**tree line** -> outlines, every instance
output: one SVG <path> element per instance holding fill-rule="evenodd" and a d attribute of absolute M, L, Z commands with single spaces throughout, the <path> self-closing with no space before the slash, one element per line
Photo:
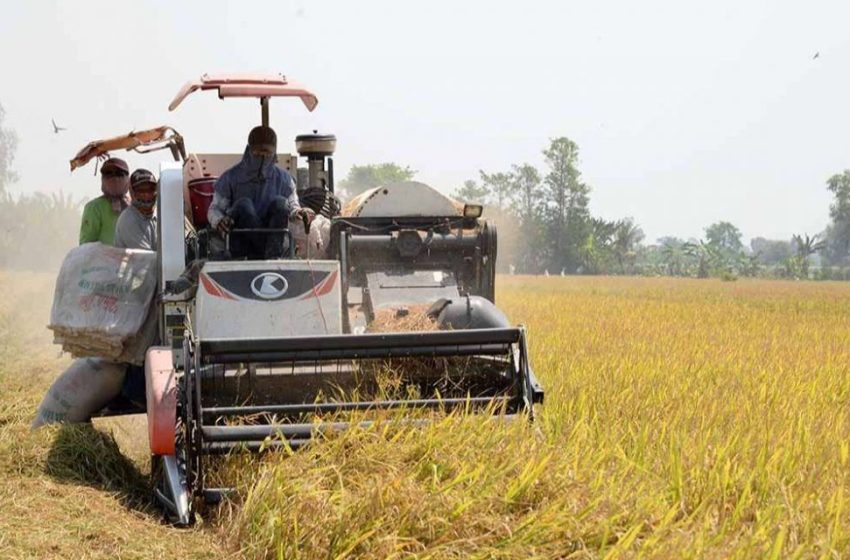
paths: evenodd
<path fill-rule="evenodd" d="M 485 217 L 500 226 L 499 268 L 504 272 L 535 274 L 627 274 L 733 278 L 737 276 L 850 280 L 850 170 L 830 177 L 825 185 L 835 199 L 830 207 L 830 223 L 823 231 L 812 235 L 802 232 L 784 241 L 756 236 L 745 246 L 740 229 L 726 220 L 705 226 L 703 238 L 685 239 L 667 236 L 646 244 L 644 232 L 631 216 L 610 221 L 591 214 L 589 207 L 591 188 L 583 181 L 578 166 L 579 146 L 568 137 L 553 138 L 542 152 L 545 167 L 541 171 L 529 163 L 513 164 L 507 169 L 493 172 L 480 170 L 477 178 L 467 180 L 451 194 L 460 200 L 485 204 Z M 393 163 L 354 166 L 339 186 L 345 195 L 353 196 L 375 186 L 414 179 L 416 170 Z"/>
<path fill-rule="evenodd" d="M 501 259 L 501 265 L 511 267 L 514 272 L 535 274 L 545 272 L 595 274 L 634 270 L 644 233 L 630 216 L 611 221 L 592 216 L 589 209 L 591 187 L 583 181 L 578 166 L 579 146 L 568 137 L 551 139 L 549 146 L 542 151 L 545 167 L 542 171 L 527 163 L 512 165 L 509 170 L 494 172 L 479 171 L 479 178 L 468 180 L 452 194 L 459 199 L 484 203 L 503 231 L 518 231 L 518 236 L 509 246 L 509 259 Z"/>
<path fill-rule="evenodd" d="M 588 208 L 590 188 L 582 179 L 577 166 L 579 149 L 576 143 L 565 137 L 554 139 L 543 153 L 547 167 L 542 173 L 530 164 L 513 165 L 508 171 L 490 172 L 480 171 L 478 180 L 468 180 L 452 194 L 456 199 L 486 205 L 485 216 L 500 227 L 499 269 L 527 273 L 541 273 L 547 270 L 569 273 L 594 273 L 610 272 L 612 265 L 624 270 L 634 263 L 637 249 L 644 234 L 630 217 L 610 222 L 591 216 Z M 374 186 L 413 179 L 416 172 L 408 167 L 392 163 L 354 166 L 339 186 L 343 196 L 352 197 Z"/>
<path fill-rule="evenodd" d="M 500 227 L 499 270 L 527 274 L 631 274 L 712 277 L 759 276 L 850 280 L 850 169 L 829 178 L 825 186 L 833 196 L 828 227 L 816 234 L 800 233 L 785 241 L 756 237 L 745 247 L 739 228 L 724 220 L 707 226 L 702 239 L 685 239 L 669 236 L 647 244 L 642 230 L 632 217 L 609 220 L 591 214 L 589 207 L 591 188 L 583 179 L 578 168 L 579 146 L 567 137 L 552 138 L 543 152 L 543 170 L 528 163 L 514 164 L 500 171 L 482 171 L 451 193 L 459 200 L 485 204 L 485 217 Z M 15 132 L 4 125 L 5 113 L 0 105 L 0 220 L 5 230 L 0 240 L 0 267 L 54 269 L 77 238 L 82 202 L 60 194 L 51 196 L 37 194 L 12 197 L 6 187 L 19 179 L 13 169 L 17 140 Z M 337 188 L 343 198 L 350 198 L 372 187 L 415 179 L 416 171 L 395 162 L 353 166 Z"/>

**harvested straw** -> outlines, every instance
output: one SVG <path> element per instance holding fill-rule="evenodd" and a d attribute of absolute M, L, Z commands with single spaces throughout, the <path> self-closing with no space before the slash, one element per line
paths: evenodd
<path fill-rule="evenodd" d="M 377 333 L 398 332 L 435 331 L 440 328 L 435 320 L 426 313 L 431 305 L 420 304 L 401 307 L 380 309 L 375 312 L 375 319 L 367 326 L 367 332 Z"/>
<path fill-rule="evenodd" d="M 488 362 L 479 362 L 469 357 L 422 357 L 364 361 L 359 364 L 361 372 L 374 381 L 377 393 L 387 398 L 432 398 L 437 395 L 445 397 L 463 397 L 471 394 L 475 396 L 492 386 L 493 380 L 488 373 L 492 368 Z M 376 312 L 374 321 L 368 325 L 367 332 L 377 333 L 437 331 L 440 327 L 436 320 L 427 314 L 430 305 L 421 304 L 402 307 L 381 309 Z"/>

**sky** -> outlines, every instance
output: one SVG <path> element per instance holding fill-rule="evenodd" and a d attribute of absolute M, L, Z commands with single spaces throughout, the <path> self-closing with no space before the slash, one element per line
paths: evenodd
<path fill-rule="evenodd" d="M 567 136 L 579 145 L 582 177 L 591 187 L 591 213 L 609 219 L 633 216 L 651 242 L 660 236 L 701 237 L 707 224 L 726 219 L 739 227 L 745 237 L 790 238 L 791 234 L 821 232 L 828 222 L 827 178 L 850 167 L 850 71 L 850 3 L 837 1 L 743 0 L 685 1 L 681 0 L 517 2 L 481 1 L 273 1 L 7 2 L 0 24 L 0 102 L 6 110 L 6 125 L 19 134 L 14 193 L 63 191 L 79 198 L 99 195 L 93 164 L 70 174 L 68 161 L 88 141 L 168 123 L 183 134 L 190 152 L 242 152 L 249 129 L 260 122 L 256 100 L 219 100 L 213 92 L 195 93 L 171 114 L 166 107 L 184 81 L 217 72 L 281 72 L 316 91 L 320 106 L 311 114 L 295 99 L 271 100 L 271 124 L 278 133 L 280 151 L 294 150 L 294 136 L 314 129 L 337 135 L 336 170 L 340 178 L 351 165 L 392 161 L 414 168 L 419 179 L 447 193 L 483 171 L 508 171 L 512 164 L 530 163 L 545 171 L 542 152 L 552 137 Z M 153 155 L 124 154 L 131 165 L 157 170 L 166 151 Z M 55 135 L 50 118 L 68 130 Z"/>

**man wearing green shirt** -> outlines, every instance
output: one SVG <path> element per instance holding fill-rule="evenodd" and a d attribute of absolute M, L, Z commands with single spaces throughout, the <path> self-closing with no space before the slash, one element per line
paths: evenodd
<path fill-rule="evenodd" d="M 107 245 L 114 245 L 115 228 L 119 215 L 130 204 L 129 189 L 129 167 L 124 160 L 117 158 L 110 158 L 104 162 L 101 168 L 101 189 L 103 194 L 86 204 L 83 211 L 79 238 L 80 244 L 98 241 Z"/>

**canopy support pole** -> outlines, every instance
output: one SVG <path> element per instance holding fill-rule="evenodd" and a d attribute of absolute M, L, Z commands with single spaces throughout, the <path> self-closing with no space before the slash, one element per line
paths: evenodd
<path fill-rule="evenodd" d="M 262 126 L 267 127 L 269 126 L 269 97 L 261 97 L 260 104 L 261 102 L 261 112 Z"/>

